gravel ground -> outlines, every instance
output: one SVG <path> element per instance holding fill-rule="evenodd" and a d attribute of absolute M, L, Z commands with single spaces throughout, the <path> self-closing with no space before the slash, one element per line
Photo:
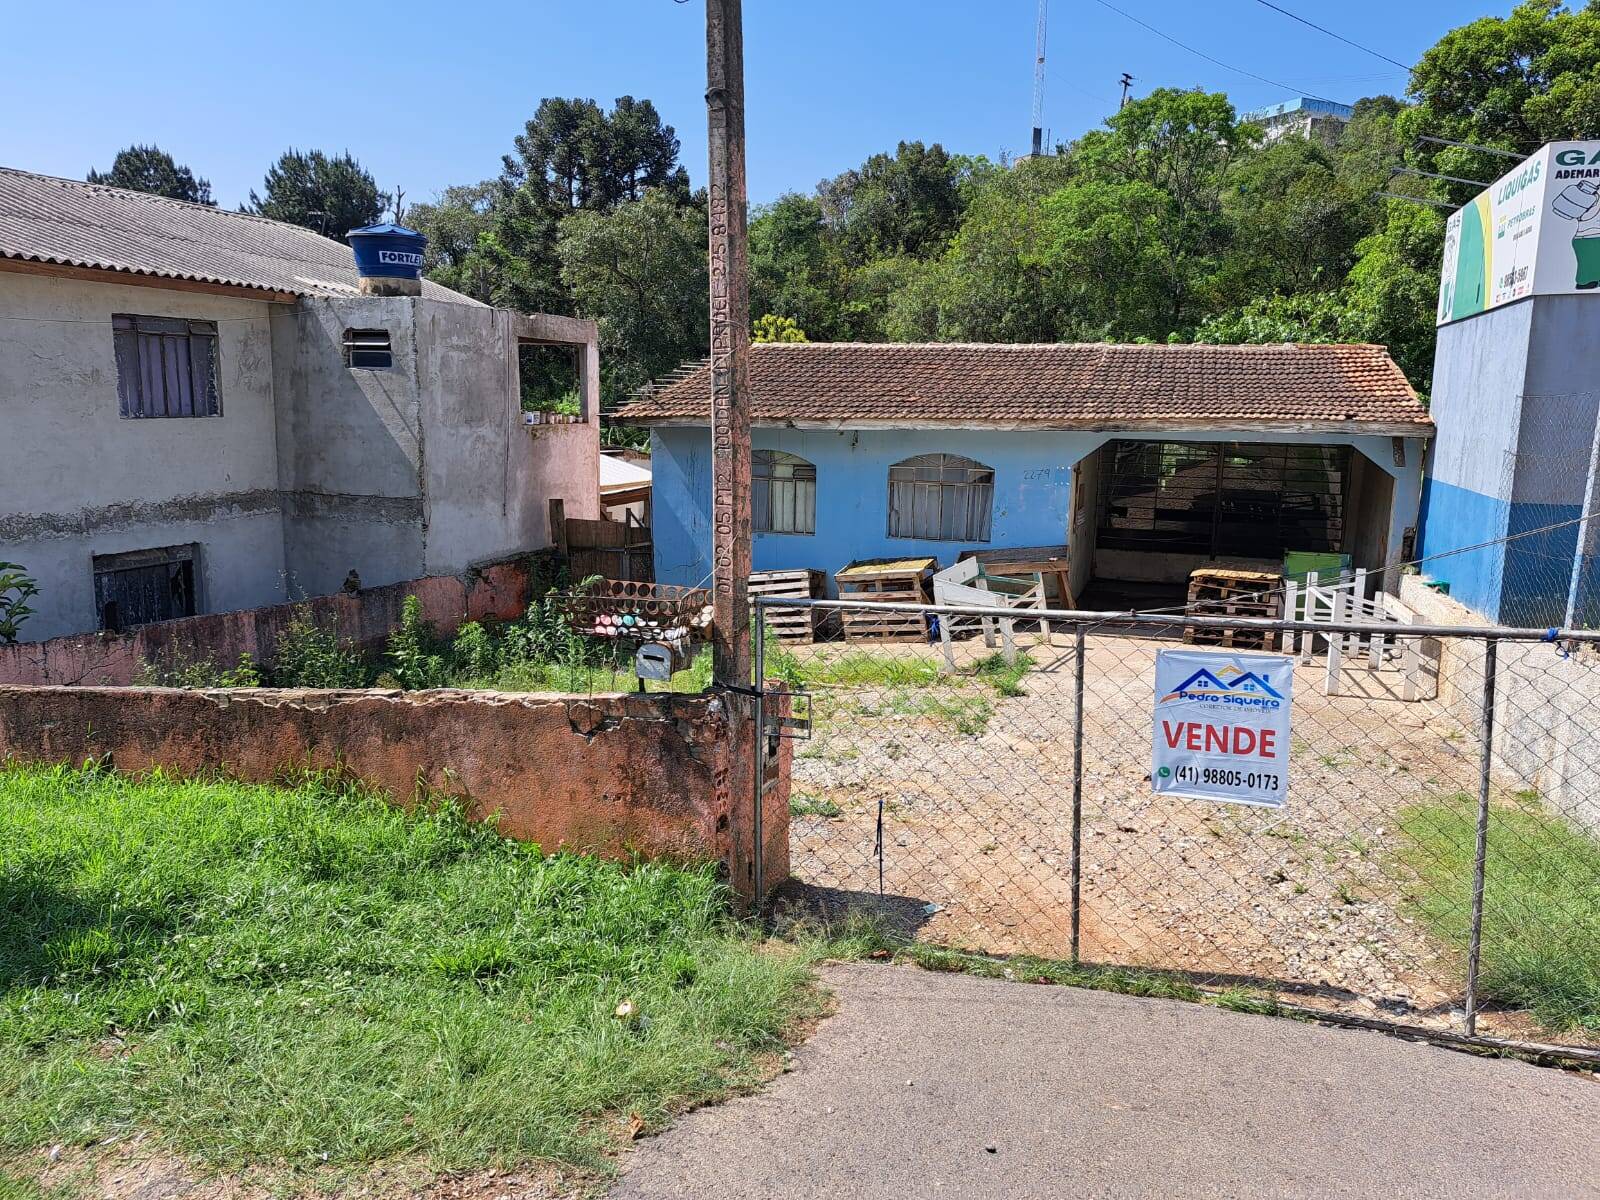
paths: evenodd
<path fill-rule="evenodd" d="M 1085 695 L 1081 955 L 1086 961 L 1182 970 L 1209 979 L 1297 993 L 1296 999 L 1427 1022 L 1448 1022 L 1459 997 L 1460 966 L 1407 913 L 1403 898 L 1416 881 L 1399 862 L 1401 809 L 1419 802 L 1476 792 L 1476 739 L 1431 702 L 1402 703 L 1397 672 L 1350 672 L 1348 687 L 1367 694 L 1326 697 L 1322 663 L 1296 670 L 1289 801 L 1282 811 L 1155 797 L 1149 790 L 1151 682 L 1156 651 L 1172 642 L 1104 635 L 1090 638 Z M 969 949 L 1065 958 L 1070 950 L 1070 865 L 1074 692 L 1072 650 L 1033 647 L 1035 666 L 1019 681 L 1023 695 L 1000 696 L 992 682 L 963 673 L 945 684 L 820 686 L 814 690 L 815 733 L 795 757 L 792 847 L 797 898 L 828 909 L 868 902 L 923 940 Z M 863 653 L 860 646 L 801 648 L 804 662 Z M 922 658 L 922 646 L 887 645 L 870 650 L 878 657 Z M 875 835 L 881 805 L 884 843 L 881 902 Z M 966 668 L 986 651 L 971 641 L 959 646 Z"/>

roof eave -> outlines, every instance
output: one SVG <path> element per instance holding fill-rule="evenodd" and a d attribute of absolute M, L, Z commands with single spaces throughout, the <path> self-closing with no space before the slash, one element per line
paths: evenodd
<path fill-rule="evenodd" d="M 926 430 L 1055 431 L 1089 433 L 1203 433 L 1226 432 L 1259 433 L 1330 433 L 1351 436 L 1392 436 L 1430 438 L 1434 432 L 1434 423 L 1427 417 L 1414 421 L 1325 420 L 1246 420 L 1225 418 L 1170 420 L 1086 420 L 1064 421 L 1038 420 L 910 420 L 857 418 L 841 419 L 770 419 L 758 417 L 752 418 L 753 427 L 838 431 L 859 429 Z M 636 416 L 620 411 L 608 415 L 611 423 L 649 428 L 708 427 L 708 416 Z"/>
<path fill-rule="evenodd" d="M 13 255 L 0 251 L 0 271 L 50 277 L 234 296 L 272 303 L 293 304 L 301 298 L 299 293 L 247 284 L 186 276 L 157 274 L 119 268 L 87 266 L 45 258 Z"/>

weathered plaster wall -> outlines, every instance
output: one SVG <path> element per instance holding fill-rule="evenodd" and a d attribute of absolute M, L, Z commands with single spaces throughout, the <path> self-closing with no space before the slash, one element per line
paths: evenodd
<path fill-rule="evenodd" d="M 964 455 L 996 470 L 990 546 L 1073 545 L 1085 550 L 1078 558 L 1093 558 L 1093 523 L 1068 531 L 1074 475 L 1083 461 L 1111 439 L 1137 435 L 1063 431 L 944 430 L 803 430 L 760 427 L 753 431 L 753 447 L 785 450 L 811 461 L 817 468 L 815 535 L 755 534 L 753 548 L 754 570 L 814 567 L 831 574 L 855 558 L 933 556 L 947 566 L 970 544 L 893 538 L 887 536 L 888 470 L 891 464 L 915 455 L 940 452 Z M 705 428 L 670 427 L 652 430 L 653 524 L 656 575 L 659 582 L 703 586 L 710 574 L 710 440 Z M 1405 464 L 1395 464 L 1393 439 L 1381 436 L 1174 430 L 1158 436 L 1180 440 L 1351 445 L 1394 481 L 1392 506 L 1374 518 L 1385 561 L 1397 563 L 1406 530 L 1416 528 L 1424 440 L 1404 438 Z M 1141 578 L 1129 564 L 1110 556 L 1107 562 L 1121 574 L 1094 571 L 1114 578 Z M 1095 468 L 1088 468 L 1083 503 L 1094 509 Z M 1164 576 L 1181 577 L 1183 565 L 1169 566 Z"/>
<path fill-rule="evenodd" d="M 548 529 L 548 500 L 562 498 L 568 517 L 598 518 L 598 337 L 592 322 L 421 300 L 415 303 L 423 441 L 425 446 L 426 566 L 429 573 L 452 573 L 478 561 L 553 544 Z M 589 420 L 582 424 L 530 427 L 522 425 L 517 367 L 519 339 L 586 341 L 581 384 Z"/>
<path fill-rule="evenodd" d="M 627 694 L 580 697 L 479 692 L 307 691 L 0 687 L 0 758 L 49 763 L 95 759 L 129 772 L 156 767 L 181 775 L 218 770 L 245 780 L 270 781 L 292 767 L 343 771 L 407 804 L 422 791 L 457 799 L 478 819 L 498 818 L 501 831 L 547 849 L 734 863 L 733 840 L 751 806 L 751 781 L 730 778 L 728 725 L 721 700 L 709 695 Z M 766 880 L 774 887 L 787 876 L 787 790 L 781 783 L 769 793 Z M 788 756 L 779 754 L 771 767 L 787 776 Z"/>
<path fill-rule="evenodd" d="M 1511 789 L 1534 788 L 1549 807 L 1593 831 L 1600 832 L 1600 663 L 1600 656 L 1589 646 L 1564 657 L 1556 645 L 1538 642 L 1502 642 L 1498 651 L 1493 768 L 1499 781 Z M 1482 741 L 1482 695 L 1485 671 L 1485 643 L 1480 640 L 1441 639 L 1438 701 L 1455 721 L 1475 737 L 1470 754 Z M 1483 627 L 1490 623 L 1472 609 L 1426 586 L 1422 578 L 1408 575 L 1402 583 L 1401 599 L 1424 623 Z"/>
<path fill-rule="evenodd" d="M 273 330 L 280 488 L 283 492 L 285 559 L 294 596 L 322 595 L 338 590 L 352 569 L 366 585 L 381 585 L 425 575 L 422 482 L 423 439 L 412 300 L 401 298 L 306 298 L 292 308 L 274 313 Z M 352 369 L 344 365 L 343 338 L 346 328 L 385 329 L 390 333 L 394 367 L 383 370 Z"/>
<path fill-rule="evenodd" d="M 142 626 L 121 634 L 89 633 L 0 647 L 0 684 L 71 685 L 129 685 L 138 680 L 147 663 L 173 667 L 210 661 L 222 667 L 232 666 L 245 653 L 261 664 L 271 664 L 283 632 L 300 612 L 364 651 L 377 650 L 399 622 L 402 604 L 408 595 L 417 595 L 425 618 L 446 634 L 468 620 L 514 619 L 528 607 L 533 585 L 528 562 L 519 560 L 494 565 L 459 576 L 423 578 L 349 594 L 340 593 L 297 603 L 216 613 Z"/>
<path fill-rule="evenodd" d="M 559 317 L 531 317 L 472 304 L 416 298 L 343 297 L 306 300 L 273 323 L 280 367 L 277 378 L 287 560 L 293 584 L 305 595 L 336 591 L 351 569 L 367 584 L 464 571 L 472 565 L 549 545 L 548 500 L 561 497 L 570 516 L 598 517 L 598 350 L 594 323 Z M 577 340 L 585 349 L 584 389 L 590 422 L 531 430 L 521 423 L 517 367 L 517 340 Z M 355 369 L 344 366 L 343 335 L 350 328 L 388 330 L 394 362 L 388 369 Z"/>
<path fill-rule="evenodd" d="M 197 542 L 197 583 L 201 605 L 213 611 L 261 604 L 283 594 L 284 559 L 271 379 L 273 350 L 267 303 L 220 296 L 7 273 L 0 274 L 0 558 L 20 562 L 41 585 L 25 634 L 38 639 L 97 626 L 91 556 Z M 119 312 L 217 321 L 220 417 L 124 420 L 119 410 L 111 316 Z"/>

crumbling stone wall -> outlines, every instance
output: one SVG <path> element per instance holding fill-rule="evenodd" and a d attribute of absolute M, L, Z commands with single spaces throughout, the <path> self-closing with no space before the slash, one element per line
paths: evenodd
<path fill-rule="evenodd" d="M 730 777 L 728 717 L 722 700 L 711 694 L 616 694 L 588 696 L 460 691 L 217 689 L 0 686 L 0 758 L 42 763 L 102 761 L 120 770 L 162 769 L 182 776 L 214 771 L 250 781 L 271 781 L 294 767 L 343 771 L 407 804 L 425 792 L 457 798 L 476 819 L 496 818 L 504 833 L 551 850 L 729 863 L 733 888 L 747 899 L 753 892 L 748 849 L 736 855 L 734 841 L 750 824 L 755 781 Z M 772 889 L 788 876 L 789 741 L 780 739 L 767 758 L 768 787 L 764 804 L 765 882 Z"/>

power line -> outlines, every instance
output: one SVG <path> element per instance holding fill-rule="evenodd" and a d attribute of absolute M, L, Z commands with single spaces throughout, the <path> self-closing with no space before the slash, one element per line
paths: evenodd
<path fill-rule="evenodd" d="M 1268 0 L 1256 0 L 1262 5 L 1337 40 L 1405 70 L 1409 75 L 1415 68 L 1317 24 Z"/>
<path fill-rule="evenodd" d="M 1105 0 L 1094 0 L 1101 6 L 1119 15 L 1180 48 L 1226 70 L 1270 85 L 1290 93 L 1334 104 L 1342 103 L 1283 82 L 1259 75 L 1220 60 L 1181 41 Z"/>

